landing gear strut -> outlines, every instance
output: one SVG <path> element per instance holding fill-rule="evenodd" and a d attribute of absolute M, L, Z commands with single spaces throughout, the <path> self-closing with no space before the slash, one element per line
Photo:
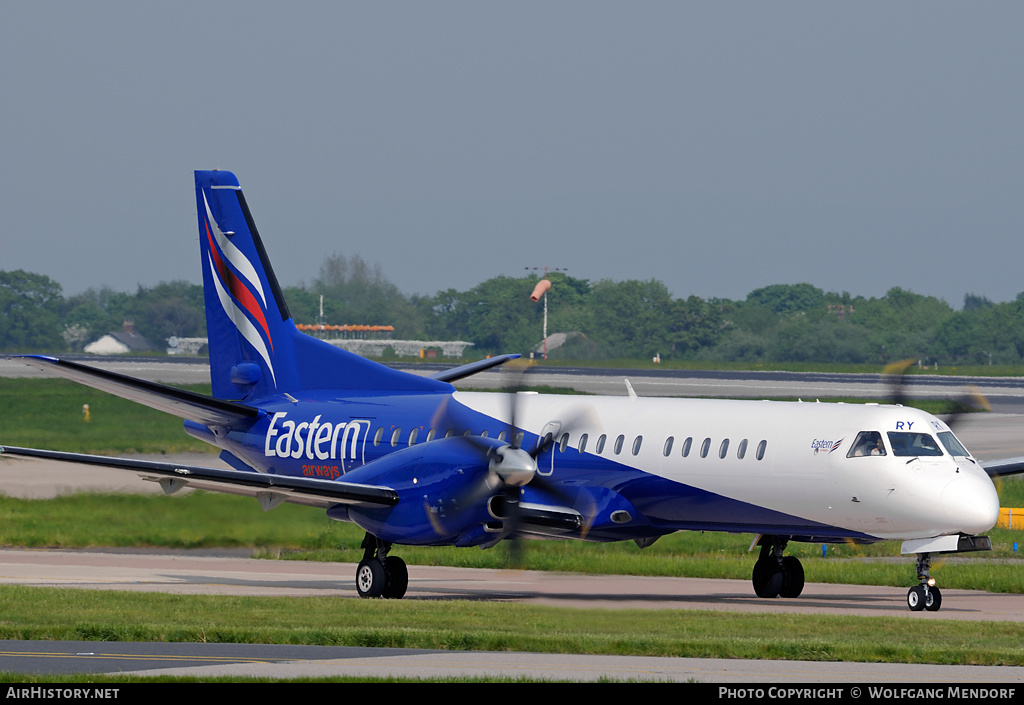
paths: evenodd
<path fill-rule="evenodd" d="M 789 540 L 776 536 L 762 536 L 759 541 L 761 551 L 753 569 L 752 581 L 755 592 L 759 597 L 768 598 L 780 597 L 787 598 L 794 598 L 800 595 L 804 586 L 804 573 L 801 562 L 793 556 L 782 556 Z"/>
<path fill-rule="evenodd" d="M 912 611 L 920 611 L 924 609 L 930 611 L 939 611 L 941 604 L 941 593 L 934 580 L 929 574 L 930 566 L 930 553 L 922 553 L 918 555 L 916 570 L 919 583 L 908 590 L 907 599 L 908 608 Z"/>
<path fill-rule="evenodd" d="M 383 597 L 393 599 L 401 599 L 406 592 L 408 585 L 408 570 L 404 560 L 399 557 L 386 557 L 392 545 L 367 533 L 361 546 L 364 550 L 363 558 L 358 566 L 356 576 L 356 588 L 360 597 L 367 598 Z"/>

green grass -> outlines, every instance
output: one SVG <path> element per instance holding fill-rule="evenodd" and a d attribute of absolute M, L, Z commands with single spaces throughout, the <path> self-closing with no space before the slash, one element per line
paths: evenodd
<path fill-rule="evenodd" d="M 0 415 L 0 442 L 7 445 L 45 448 L 54 450 L 105 454 L 134 453 L 216 452 L 212 447 L 184 433 L 181 420 L 162 412 L 66 380 L 44 379 L 0 379 L 0 408 L 6 411 Z M 183 388 L 206 394 L 210 393 L 209 385 L 190 385 Z M 89 404 L 89 420 L 85 421 L 84 404 Z"/>
<path fill-rule="evenodd" d="M 43 500 L 31 500 L 0 496 L 0 545 L 57 548 L 106 546 L 192 548 L 227 547 L 262 547 L 266 552 L 278 546 L 297 548 L 322 546 L 336 526 L 321 511 L 287 503 L 271 512 L 262 512 L 255 500 L 205 492 L 192 492 L 174 496 L 82 493 Z"/>
<path fill-rule="evenodd" d="M 305 644 L 457 650 L 514 651 L 657 656 L 1002 665 L 1024 665 L 1024 624 L 1009 623 L 922 620 L 917 615 L 857 618 L 840 615 L 752 614 L 687 610 L 610 610 L 559 608 L 511 603 L 464 601 L 400 601 L 323 598 L 209 596 L 0 586 L 0 638 L 117 641 L 188 641 Z"/>

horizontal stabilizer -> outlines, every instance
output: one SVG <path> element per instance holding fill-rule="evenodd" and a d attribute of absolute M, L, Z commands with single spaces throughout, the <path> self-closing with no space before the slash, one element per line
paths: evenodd
<path fill-rule="evenodd" d="M 980 462 L 980 465 L 990 477 L 998 477 L 1016 474 L 1024 473 L 1024 457 L 1012 458 Z"/>
<path fill-rule="evenodd" d="M 203 395 L 52 357 L 34 355 L 30 356 L 15 356 L 8 359 L 21 362 L 47 373 L 63 377 L 79 383 L 203 425 L 227 425 L 254 419 L 260 414 L 258 408 L 234 402 L 226 401 Z"/>
<path fill-rule="evenodd" d="M 184 487 L 255 497 L 261 500 L 273 500 L 324 508 L 340 504 L 358 504 L 378 506 L 392 506 L 398 502 L 398 494 L 391 488 L 323 479 L 287 476 L 131 459 L 5 446 L 0 446 L 0 456 L 30 457 L 113 468 L 134 472 L 144 479 L 160 482 L 168 494 Z"/>
<path fill-rule="evenodd" d="M 504 354 L 475 362 L 433 374 L 431 378 L 437 380 L 447 382 L 452 382 L 495 367 L 520 357 L 520 354 Z"/>

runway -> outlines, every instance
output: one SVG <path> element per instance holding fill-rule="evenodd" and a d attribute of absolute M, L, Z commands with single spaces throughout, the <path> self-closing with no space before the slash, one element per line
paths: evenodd
<path fill-rule="evenodd" d="M 1024 681 L 1024 668 L 1011 667 L 904 664 L 641 657 L 532 653 L 444 651 L 404 649 L 320 646 L 182 643 L 0 641 L 0 672 L 55 674 L 87 674 L 98 673 L 151 676 L 276 678 L 382 678 L 395 677 L 445 679 L 498 677 L 590 682 L 604 679 L 715 684 L 755 684 L 768 690 L 769 684 L 822 684 L 846 687 L 852 684 L 879 683 L 888 686 L 910 683 L 980 686 Z"/>
<path fill-rule="evenodd" d="M 410 566 L 407 600 L 459 600 L 524 603 L 574 608 L 621 609 L 689 609 L 774 614 L 837 614 L 867 616 L 907 617 L 906 588 L 808 583 L 799 599 L 763 600 L 755 596 L 748 580 L 570 574 L 539 571 L 482 569 L 430 566 Z M 0 583 L 32 586 L 195 594 L 357 598 L 354 583 L 356 564 L 252 559 L 222 550 L 190 551 L 137 549 L 76 550 L 0 549 Z M 944 589 L 942 610 L 914 615 L 914 619 L 1024 622 L 1024 595 Z M 912 572 L 912 561 L 907 558 L 908 572 Z"/>

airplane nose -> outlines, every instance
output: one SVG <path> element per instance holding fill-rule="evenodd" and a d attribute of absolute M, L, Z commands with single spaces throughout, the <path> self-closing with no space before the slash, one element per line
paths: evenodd
<path fill-rule="evenodd" d="M 963 476 L 953 481 L 943 490 L 941 502 L 947 517 L 960 532 L 968 534 L 979 534 L 992 528 L 998 519 L 999 509 L 999 500 L 993 484 L 987 477 Z"/>

